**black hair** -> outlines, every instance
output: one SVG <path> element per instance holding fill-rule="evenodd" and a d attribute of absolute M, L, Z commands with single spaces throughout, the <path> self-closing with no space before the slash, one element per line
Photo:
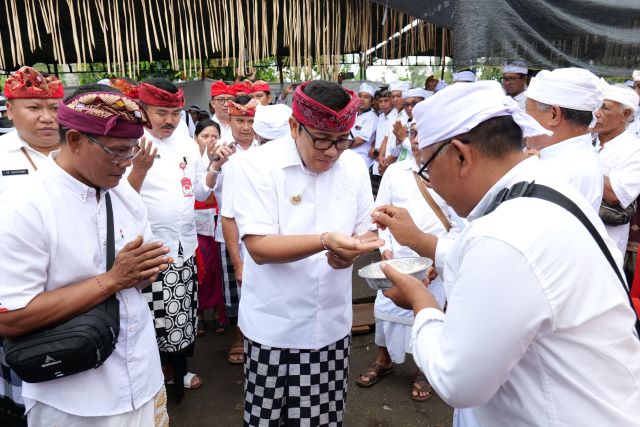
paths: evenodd
<path fill-rule="evenodd" d="M 207 119 L 201 120 L 196 124 L 194 135 L 197 136 L 208 127 L 212 127 L 211 126 L 215 127 L 218 131 L 219 135 L 221 134 L 221 130 L 219 124 L 213 120 L 208 118 Z"/>
<path fill-rule="evenodd" d="M 173 94 L 177 93 L 179 89 L 177 86 L 167 79 L 154 77 L 155 78 L 150 78 L 144 81 L 144 83 L 152 85 L 165 91 Z"/>
<path fill-rule="evenodd" d="M 391 93 L 386 89 L 381 89 L 383 90 L 380 90 L 375 93 L 375 97 L 376 99 L 385 98 L 389 98 L 391 97 Z"/>
<path fill-rule="evenodd" d="M 92 83 L 77 87 L 73 94 L 67 97 L 62 101 L 66 103 L 74 97 L 87 93 L 96 92 L 101 92 L 122 93 L 117 89 L 110 86 L 98 83 Z M 69 129 L 59 123 L 59 132 L 60 140 L 61 144 L 66 142 L 66 135 Z"/>
<path fill-rule="evenodd" d="M 561 106 L 561 112 L 567 121 L 573 125 L 579 127 L 588 127 L 593 119 L 593 115 L 591 111 L 584 111 L 565 108 Z"/>
<path fill-rule="evenodd" d="M 235 103 L 241 105 L 245 105 L 249 103 L 253 98 L 247 95 L 239 95 L 241 96 L 237 96 L 234 100 Z"/>
<path fill-rule="evenodd" d="M 335 111 L 341 111 L 350 102 L 351 98 L 344 88 L 336 83 L 322 80 L 315 80 L 309 82 L 304 88 L 303 90 L 306 95 L 325 106 Z"/>
<path fill-rule="evenodd" d="M 576 127 L 588 127 L 593 119 L 593 113 L 590 111 L 584 111 L 571 109 L 563 107 L 559 107 L 562 115 L 567 122 Z M 538 110 L 543 112 L 548 111 L 551 107 L 551 105 L 537 101 L 536 102 Z"/>
<path fill-rule="evenodd" d="M 510 114 L 505 116 L 493 117 L 479 124 L 470 131 L 452 138 L 459 140 L 465 143 L 473 143 L 483 155 L 495 159 L 502 159 L 515 152 L 521 152 L 523 145 L 523 136 L 522 129 L 515 122 Z"/>

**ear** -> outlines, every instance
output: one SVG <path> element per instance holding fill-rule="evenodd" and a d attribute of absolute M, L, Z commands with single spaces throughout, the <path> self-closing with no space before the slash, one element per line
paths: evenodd
<path fill-rule="evenodd" d="M 455 164 L 459 174 L 462 178 L 471 176 L 471 173 L 477 162 L 477 152 L 469 143 L 465 143 L 457 139 L 453 139 L 451 143 L 452 147 L 451 148 L 456 151 L 451 154 L 455 154 Z"/>
<path fill-rule="evenodd" d="M 7 99 L 6 105 L 6 109 L 7 117 L 9 120 L 13 120 L 13 114 L 14 106 L 12 102 L 8 100 Z"/>
<path fill-rule="evenodd" d="M 551 117 L 550 118 L 548 122 L 551 127 L 555 127 L 558 126 L 563 118 L 562 112 L 560 107 L 555 105 L 551 106 L 551 107 L 549 112 Z"/>
<path fill-rule="evenodd" d="M 631 109 L 622 107 L 624 108 L 623 113 L 623 119 L 624 123 L 631 123 L 633 122 L 632 118 L 633 114 L 633 112 Z"/>
<path fill-rule="evenodd" d="M 291 135 L 294 140 L 297 138 L 299 131 L 299 123 L 295 117 L 291 116 L 289 119 L 289 123 L 291 131 Z"/>
<path fill-rule="evenodd" d="M 73 153 L 77 153 L 80 149 L 82 145 L 84 139 L 86 139 L 81 133 L 76 130 L 71 129 L 67 131 L 66 136 L 66 143 L 67 145 Z"/>

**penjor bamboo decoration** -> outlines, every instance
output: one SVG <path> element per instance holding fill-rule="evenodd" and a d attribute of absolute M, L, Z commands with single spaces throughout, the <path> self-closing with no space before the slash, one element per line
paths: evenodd
<path fill-rule="evenodd" d="M 135 77 L 139 73 L 141 59 L 152 61 L 167 57 L 173 70 L 181 70 L 185 76 L 198 74 L 209 58 L 219 57 L 223 65 L 233 64 L 239 74 L 252 67 L 256 62 L 279 53 L 278 47 L 288 48 L 289 54 L 286 62 L 289 66 L 302 68 L 306 76 L 310 78 L 313 64 L 321 75 L 337 76 L 341 55 L 359 52 L 363 63 L 371 62 L 367 52 L 375 42 L 390 41 L 374 54 L 383 56 L 400 51 L 403 56 L 431 50 L 451 48 L 447 30 L 443 30 L 440 46 L 436 46 L 436 29 L 433 25 L 420 21 L 406 32 L 402 32 L 404 27 L 414 22 L 414 18 L 368 0 L 76 0 L 5 0 L 3 9 L 0 5 L 0 24 L 4 30 L 0 41 L 0 68 L 23 65 L 28 54 L 49 45 L 54 62 L 66 64 L 67 55 L 80 65 L 100 58 L 106 64 L 107 72 Z M 583 46 L 576 44 L 573 49 L 578 50 Z"/>

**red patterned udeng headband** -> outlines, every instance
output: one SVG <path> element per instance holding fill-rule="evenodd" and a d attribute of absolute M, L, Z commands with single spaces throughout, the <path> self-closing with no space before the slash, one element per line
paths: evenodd
<path fill-rule="evenodd" d="M 182 89 L 178 87 L 178 91 L 174 94 L 147 83 L 143 83 L 139 85 L 139 100 L 148 105 L 160 107 L 173 108 L 181 108 L 185 106 L 184 93 Z"/>
<path fill-rule="evenodd" d="M 343 88 L 351 98 L 350 102 L 340 111 L 337 112 L 307 96 L 303 90 L 309 82 L 306 82 L 296 88 L 293 98 L 292 104 L 293 116 L 305 126 L 328 132 L 347 132 L 352 128 L 355 122 L 358 110 L 359 100 L 355 92 L 347 89 Z"/>
<path fill-rule="evenodd" d="M 23 99 L 33 98 L 48 99 L 64 98 L 64 92 L 63 86 L 60 80 L 53 76 L 45 77 L 32 67 L 24 66 L 12 73 L 5 83 L 4 94 L 9 99 L 14 99 L 18 98 Z"/>

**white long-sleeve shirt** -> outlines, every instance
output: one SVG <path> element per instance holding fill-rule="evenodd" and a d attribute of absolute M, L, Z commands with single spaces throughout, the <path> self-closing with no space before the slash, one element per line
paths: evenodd
<path fill-rule="evenodd" d="M 159 139 L 154 137 L 145 129 L 145 137 L 158 151 L 152 167 L 148 171 L 141 188 L 140 194 L 147 208 L 152 230 L 155 236 L 171 249 L 169 255 L 177 260 L 179 244 L 182 245 L 184 259 L 193 255 L 197 246 L 197 237 L 195 221 L 194 199 L 201 201 L 205 201 L 213 190 L 206 185 L 207 171 L 198 147 L 190 137 L 176 131 L 169 138 Z M 193 196 L 185 196 L 182 180 L 186 176 L 192 182 Z M 180 167 L 182 163 L 186 163 L 185 168 Z"/>
<path fill-rule="evenodd" d="M 634 334 L 635 315 L 629 304 L 625 291 L 586 228 L 571 214 L 561 207 L 540 199 L 518 198 L 504 203 L 488 215 L 482 216 L 500 190 L 521 181 L 531 181 L 553 187 L 574 201 L 594 224 L 605 240 L 620 267 L 623 257 L 607 236 L 603 225 L 586 200 L 570 186 L 539 168 L 539 161 L 532 158 L 516 166 L 491 188 L 467 218 L 471 221 L 448 253 L 443 277 L 448 299 L 447 314 L 428 307 L 417 314 L 412 333 L 413 357 L 442 399 L 456 408 L 470 408 L 481 426 L 572 426 L 585 425 L 640 426 L 640 342 Z"/>

